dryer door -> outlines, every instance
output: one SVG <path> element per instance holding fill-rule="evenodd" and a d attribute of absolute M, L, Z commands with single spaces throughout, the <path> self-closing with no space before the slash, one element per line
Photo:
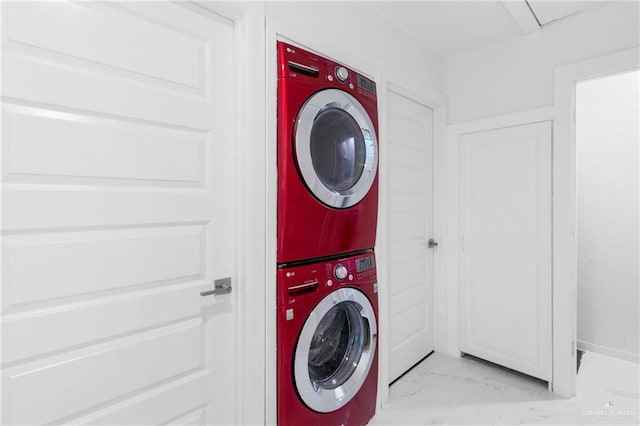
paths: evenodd
<path fill-rule="evenodd" d="M 366 296 L 358 289 L 343 287 L 329 294 L 316 306 L 307 319 L 300 334 L 294 357 L 294 379 L 296 388 L 303 402 L 310 408 L 318 412 L 331 412 L 343 407 L 356 395 L 367 377 L 373 361 L 376 348 L 377 330 L 375 315 L 373 308 Z"/>
<path fill-rule="evenodd" d="M 299 112 L 296 120 L 295 137 L 295 153 L 299 169 L 306 185 L 317 199 L 333 208 L 347 208 L 356 204 L 366 196 L 375 178 L 378 158 L 377 141 L 373 123 L 363 106 L 351 95 L 343 91 L 335 89 L 327 89 L 316 93 L 307 100 Z"/>

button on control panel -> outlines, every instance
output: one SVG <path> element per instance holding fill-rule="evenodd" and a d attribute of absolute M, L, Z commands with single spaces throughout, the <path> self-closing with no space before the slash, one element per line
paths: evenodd
<path fill-rule="evenodd" d="M 349 76 L 349 72 L 348 71 L 345 67 L 339 66 L 335 68 L 335 74 L 339 81 L 341 82 L 345 82 Z"/>
<path fill-rule="evenodd" d="M 335 266 L 334 271 L 334 275 L 338 280 L 342 280 L 346 278 L 348 274 L 348 270 L 347 269 L 344 265 L 340 264 L 339 264 Z"/>

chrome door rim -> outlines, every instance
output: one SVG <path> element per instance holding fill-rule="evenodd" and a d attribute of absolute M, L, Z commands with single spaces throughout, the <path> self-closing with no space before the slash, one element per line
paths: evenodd
<path fill-rule="evenodd" d="M 377 329 L 375 315 L 372 305 L 362 291 L 353 288 L 343 287 L 326 295 L 313 310 L 305 322 L 299 337 L 294 356 L 294 378 L 297 391 L 304 403 L 310 408 L 318 412 L 332 412 L 344 406 L 357 394 L 367 377 L 374 359 L 377 340 Z M 361 306 L 360 315 L 368 322 L 369 330 L 369 346 L 363 351 L 357 366 L 347 381 L 334 389 L 314 388 L 309 372 L 308 364 L 309 350 L 312 339 L 319 324 L 326 313 L 337 304 L 351 300 Z"/>
<path fill-rule="evenodd" d="M 295 138 L 295 153 L 299 169 L 306 184 L 316 198 L 327 205 L 336 208 L 348 208 L 360 202 L 367 194 L 372 185 L 376 175 L 378 158 L 377 139 L 373 123 L 366 111 L 359 101 L 346 92 L 336 89 L 327 89 L 316 93 L 309 98 L 298 113 L 294 132 Z M 313 125 L 318 114 L 328 108 L 338 108 L 350 115 L 360 127 L 365 144 L 365 163 L 360 179 L 348 190 L 337 192 L 326 187 L 317 175 L 312 163 L 310 142 Z"/>

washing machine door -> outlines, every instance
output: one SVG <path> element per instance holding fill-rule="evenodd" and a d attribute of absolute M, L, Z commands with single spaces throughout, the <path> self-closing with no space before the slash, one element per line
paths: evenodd
<path fill-rule="evenodd" d="M 336 208 L 347 208 L 356 204 L 364 198 L 373 184 L 377 169 L 378 153 L 377 140 L 373 124 L 362 104 L 347 92 L 335 89 L 326 89 L 316 93 L 309 98 L 298 113 L 294 135 L 295 154 L 300 172 L 306 185 L 316 198 L 328 206 Z"/>
<path fill-rule="evenodd" d="M 343 287 L 329 294 L 316 306 L 307 319 L 300 334 L 294 357 L 294 379 L 296 388 L 300 397 L 309 408 L 318 412 L 332 412 L 344 406 L 357 394 L 366 379 L 373 362 L 376 348 L 377 330 L 374 310 L 364 293 L 356 289 Z"/>

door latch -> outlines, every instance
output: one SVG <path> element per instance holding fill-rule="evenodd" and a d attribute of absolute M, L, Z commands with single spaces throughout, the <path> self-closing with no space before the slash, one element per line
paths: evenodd
<path fill-rule="evenodd" d="M 433 238 L 428 240 L 428 248 L 434 248 L 438 246 L 438 242 Z"/>
<path fill-rule="evenodd" d="M 213 295 L 217 296 L 231 293 L 232 289 L 231 282 L 231 277 L 225 277 L 227 278 L 218 279 L 214 281 L 214 289 L 206 291 L 200 292 L 200 295 L 204 297 L 205 296 Z"/>

